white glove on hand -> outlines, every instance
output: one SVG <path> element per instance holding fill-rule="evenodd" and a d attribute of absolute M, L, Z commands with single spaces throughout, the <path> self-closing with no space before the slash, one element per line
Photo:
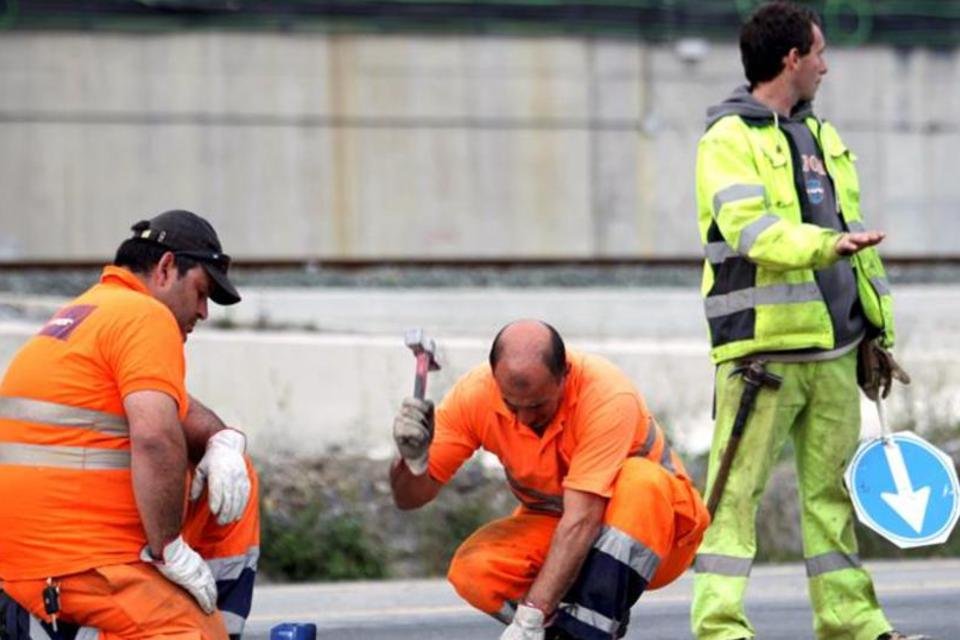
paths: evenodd
<path fill-rule="evenodd" d="M 422 475 L 426 472 L 428 459 L 428 449 L 433 437 L 434 429 L 434 406 L 432 401 L 409 397 L 403 400 L 401 407 L 395 418 L 393 425 L 393 435 L 399 451 L 407 466 L 414 475 Z"/>
<path fill-rule="evenodd" d="M 500 640 L 544 640 L 545 632 L 545 617 L 544 612 L 539 609 L 521 604 L 517 608 L 514 618 L 512 622 L 501 635 Z"/>
<path fill-rule="evenodd" d="M 161 559 L 155 559 L 151 553 L 148 545 L 143 548 L 140 555 L 142 561 L 152 564 L 164 577 L 183 588 L 194 597 L 205 613 L 210 614 L 215 610 L 217 595 L 216 583 L 208 566 L 201 556 L 184 542 L 180 535 L 176 539 L 164 546 Z"/>
<path fill-rule="evenodd" d="M 242 516 L 248 501 L 251 487 L 243 454 L 245 449 L 245 436 L 239 431 L 232 429 L 222 429 L 209 438 L 204 456 L 196 468 L 190 491 L 190 499 L 195 500 L 201 496 L 205 479 L 208 486 L 208 502 L 211 513 L 217 516 L 217 521 L 221 526 L 236 521 Z"/>

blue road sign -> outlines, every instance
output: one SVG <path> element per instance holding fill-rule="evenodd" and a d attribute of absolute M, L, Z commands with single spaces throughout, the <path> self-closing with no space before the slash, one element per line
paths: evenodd
<path fill-rule="evenodd" d="M 862 443 L 847 468 L 844 478 L 858 517 L 861 522 L 901 548 L 907 548 L 944 543 L 960 517 L 960 488 L 952 459 L 919 436 L 911 432 L 898 432 L 885 439 L 881 437 Z"/>

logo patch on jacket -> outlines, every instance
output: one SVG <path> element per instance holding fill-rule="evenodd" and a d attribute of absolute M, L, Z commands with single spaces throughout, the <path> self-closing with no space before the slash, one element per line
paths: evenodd
<path fill-rule="evenodd" d="M 817 178 L 808 178 L 806 181 L 806 189 L 809 200 L 812 204 L 817 205 L 821 204 L 824 200 L 825 196 L 825 191 L 821 180 Z"/>
<path fill-rule="evenodd" d="M 95 310 L 96 306 L 92 305 L 76 305 L 60 309 L 41 329 L 38 334 L 62 340 L 67 340 L 74 330 Z"/>

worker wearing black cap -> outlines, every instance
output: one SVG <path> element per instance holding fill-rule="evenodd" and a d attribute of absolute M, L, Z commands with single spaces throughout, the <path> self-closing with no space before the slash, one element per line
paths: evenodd
<path fill-rule="evenodd" d="M 132 225 L 133 235 L 119 246 L 113 265 L 105 267 L 99 282 L 58 311 L 15 355 L 0 384 L 0 503 L 18 507 L 0 511 L 0 608 L 9 597 L 45 624 L 97 629 L 106 637 L 144 638 L 169 635 L 214 638 L 240 635 L 249 612 L 259 546 L 258 480 L 245 453 L 246 438 L 187 393 L 183 343 L 197 322 L 207 318 L 207 298 L 225 306 L 241 300 L 228 275 L 230 262 L 213 227 L 202 216 L 175 209 Z M 185 482 L 189 482 L 189 502 L 184 509 Z"/>

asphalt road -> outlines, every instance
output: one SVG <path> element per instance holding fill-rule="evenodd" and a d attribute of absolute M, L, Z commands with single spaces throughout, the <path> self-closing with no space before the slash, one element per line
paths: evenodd
<path fill-rule="evenodd" d="M 262 585 L 257 591 L 246 638 L 267 638 L 271 627 L 281 622 L 312 622 L 318 625 L 318 638 L 344 640 L 497 640 L 503 626 L 465 605 L 442 580 L 286 585 Z M 879 597 L 891 622 L 900 630 L 911 633 L 923 632 L 939 640 L 960 640 L 960 559 L 938 559 L 934 560 L 866 563 L 873 575 Z M 805 571 L 800 564 L 755 567 L 748 590 L 747 608 L 761 640 L 803 640 L 812 638 L 809 606 L 807 601 Z M 645 594 L 634 608 L 628 640 L 675 640 L 692 637 L 687 624 L 693 574 L 689 573 L 668 588 Z"/>

